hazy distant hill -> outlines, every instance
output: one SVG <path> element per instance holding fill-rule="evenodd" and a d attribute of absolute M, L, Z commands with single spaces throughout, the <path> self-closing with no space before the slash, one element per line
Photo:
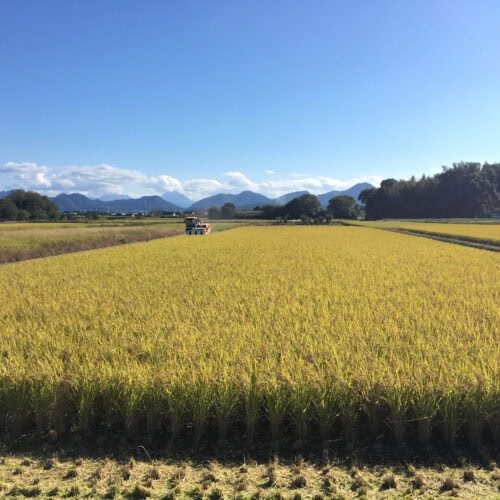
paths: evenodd
<path fill-rule="evenodd" d="M 325 193 L 318 196 L 322 207 L 326 208 L 330 199 L 336 196 L 342 195 L 349 196 L 353 197 L 358 202 L 358 197 L 361 192 L 365 189 L 373 188 L 374 186 L 368 183 L 359 183 L 346 190 L 342 191 L 336 191 L 336 190 Z"/>
<path fill-rule="evenodd" d="M 233 203 L 237 209 L 251 209 L 257 206 L 261 206 L 269 204 L 274 205 L 280 205 L 285 204 L 297 197 L 308 193 L 308 191 L 299 191 L 286 194 L 275 199 L 271 199 L 263 195 L 250 191 L 245 191 L 237 195 L 231 194 L 218 194 L 200 200 L 194 203 L 189 207 L 188 211 L 205 210 L 213 206 L 221 207 L 226 203 Z M 359 183 L 344 191 L 331 191 L 318 196 L 322 207 L 326 208 L 330 199 L 336 196 L 341 195 L 352 196 L 357 201 L 360 192 L 365 189 L 375 187 L 368 183 Z"/>
<path fill-rule="evenodd" d="M 251 209 L 257 206 L 273 203 L 273 200 L 263 195 L 249 191 L 245 191 L 237 195 L 231 194 L 219 194 L 205 198 L 194 203 L 188 209 L 193 211 L 200 210 L 205 210 L 213 206 L 217 206 L 221 207 L 226 203 L 233 203 L 237 209 Z"/>
<path fill-rule="evenodd" d="M 273 204 L 279 205 L 283 205 L 296 198 L 305 194 L 306 194 L 310 193 L 307 191 L 298 191 L 290 193 L 281 196 L 273 200 Z"/>
<path fill-rule="evenodd" d="M 62 193 L 54 197 L 48 198 L 53 202 L 57 204 L 61 212 L 70 211 L 87 211 L 106 210 L 107 204 L 99 200 L 92 200 L 83 195 L 76 193 L 66 194 Z"/>
<path fill-rule="evenodd" d="M 10 195 L 12 191 L 11 190 L 8 190 L 4 191 L 0 191 L 0 199 Z"/>
<path fill-rule="evenodd" d="M 184 209 L 191 206 L 194 202 L 184 195 L 175 191 L 171 192 L 166 192 L 160 196 L 164 199 L 164 200 L 168 202 L 178 206 Z"/>
<path fill-rule="evenodd" d="M 83 195 L 76 193 L 70 194 L 62 194 L 49 199 L 56 203 L 62 212 L 69 211 L 100 211 L 123 212 L 139 212 L 155 210 L 172 211 L 181 211 L 180 207 L 164 200 L 159 196 L 146 196 L 136 199 L 121 199 L 109 201 L 94 200 L 90 199 Z"/>
<path fill-rule="evenodd" d="M 175 192 L 168 192 L 161 196 L 144 196 L 140 198 L 134 199 L 126 195 L 105 195 L 100 199 L 91 199 L 81 194 L 76 193 L 59 195 L 49 199 L 57 204 L 61 211 L 95 211 L 128 212 L 140 212 L 156 210 L 180 212 L 184 210 L 191 211 L 206 210 L 213 206 L 221 207 L 226 203 L 233 203 L 239 210 L 252 209 L 257 206 L 263 206 L 269 204 L 285 204 L 295 198 L 307 193 L 307 191 L 299 191 L 286 194 L 273 200 L 261 194 L 250 191 L 244 191 L 238 194 L 219 194 L 205 198 L 194 203 L 182 194 Z M 359 193 L 365 189 L 375 187 L 368 183 L 359 183 L 344 191 L 331 191 L 318 196 L 322 207 L 326 208 L 330 199 L 339 195 L 348 195 L 358 200 Z M 0 198 L 7 196 L 11 191 L 0 191 Z M 116 196 L 121 198 L 116 200 Z"/>
<path fill-rule="evenodd" d="M 181 207 L 165 200 L 159 196 L 144 196 L 138 199 L 120 200 L 116 200 L 107 204 L 113 211 L 126 212 L 143 212 L 155 210 L 170 211 L 182 211 Z"/>
<path fill-rule="evenodd" d="M 132 198 L 128 195 L 124 194 L 106 194 L 97 199 L 101 201 L 107 202 L 117 200 L 131 199 Z"/>

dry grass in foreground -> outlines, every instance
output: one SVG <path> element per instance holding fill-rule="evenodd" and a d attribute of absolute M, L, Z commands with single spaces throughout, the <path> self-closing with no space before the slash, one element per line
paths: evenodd
<path fill-rule="evenodd" d="M 142 242 L 169 237 L 183 235 L 186 230 L 182 218 L 174 219 L 158 219 L 152 218 L 136 220 L 130 219 L 114 221 L 103 220 L 86 222 L 46 223 L 0 223 L 0 264 L 10 263 L 70 253 L 122 245 L 128 243 Z M 248 224 L 247 221 L 214 222 L 212 231 L 221 231 Z"/>
<path fill-rule="evenodd" d="M 228 465 L 213 461 L 195 463 L 191 461 L 151 460 L 145 452 L 144 459 L 127 457 L 122 459 L 104 458 L 100 459 L 65 457 L 63 453 L 34 458 L 28 454 L 0 455 L 0 496 L 11 498 L 39 497 L 46 498 L 177 498 L 210 499 L 233 498 L 249 499 L 256 498 L 278 499 L 365 498 L 500 498 L 500 470 L 494 462 L 484 467 L 463 463 L 462 467 L 405 465 L 391 466 L 366 466 L 354 462 L 348 465 L 329 460 L 316 463 L 305 461 L 299 456 L 290 461 L 282 462 L 276 457 L 268 462 L 242 461 Z"/>
<path fill-rule="evenodd" d="M 26 229 L 21 230 L 1 231 L 5 226 L 0 226 L 0 264 L 20 261 L 100 248 L 156 239 L 172 236 L 176 236 L 184 233 L 184 226 L 180 224 L 175 225 L 171 222 L 157 225 L 150 224 L 112 227 L 113 226 L 93 227 L 92 225 L 76 224 L 59 228 L 54 224 L 48 225 L 40 230 L 39 224 L 25 224 Z"/>

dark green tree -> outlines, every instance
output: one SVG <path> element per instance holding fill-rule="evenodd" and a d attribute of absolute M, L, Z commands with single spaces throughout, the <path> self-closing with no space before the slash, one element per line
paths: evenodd
<path fill-rule="evenodd" d="M 29 220 L 30 216 L 30 214 L 27 210 L 23 209 L 19 209 L 17 212 L 17 215 L 16 220 L 19 221 L 25 221 Z"/>
<path fill-rule="evenodd" d="M 442 172 L 432 177 L 423 176 L 418 182 L 413 176 L 410 180 L 403 180 L 387 179 L 382 182 L 380 188 L 365 190 L 359 196 L 360 201 L 365 204 L 366 219 L 395 218 L 465 218 L 490 216 L 500 203 L 500 164 L 484 164 L 482 168 L 479 163 L 469 162 L 455 163 L 451 168 L 444 167 Z"/>
<path fill-rule="evenodd" d="M 293 199 L 286 204 L 283 208 L 283 212 L 284 216 L 287 216 L 292 219 L 296 219 L 304 217 L 313 217 L 320 211 L 321 207 L 320 202 L 317 196 L 308 193 Z"/>
<path fill-rule="evenodd" d="M 27 212 L 29 219 L 45 220 L 48 219 L 53 220 L 59 217 L 59 210 L 56 204 L 50 201 L 47 196 L 41 195 L 39 193 L 18 189 L 20 190 L 15 190 L 8 196 L 20 211 L 22 210 Z M 24 221 L 25 214 L 23 212 L 22 216 Z M 17 218 L 20 218 L 19 212 Z"/>
<path fill-rule="evenodd" d="M 356 202 L 354 198 L 350 196 L 340 195 L 333 198 L 329 200 L 327 211 L 336 219 L 356 219 L 359 213 L 359 209 L 357 207 Z"/>
<path fill-rule="evenodd" d="M 262 217 L 263 219 L 272 220 L 276 219 L 278 217 L 282 217 L 283 213 L 283 206 L 281 205 L 276 205 L 266 204 L 261 208 L 262 210 Z"/>
<path fill-rule="evenodd" d="M 234 217 L 235 211 L 235 205 L 232 203 L 228 202 L 223 205 L 221 209 L 221 217 L 224 219 L 230 219 Z"/>
<path fill-rule="evenodd" d="M 220 207 L 217 206 L 213 206 L 208 209 L 208 217 L 211 219 L 220 219 L 221 217 L 221 211 Z"/>
<path fill-rule="evenodd" d="M 9 197 L 5 197 L 7 198 L 0 199 L 0 220 L 2 221 L 6 220 L 13 221 L 17 219 L 18 209 L 13 201 Z"/>

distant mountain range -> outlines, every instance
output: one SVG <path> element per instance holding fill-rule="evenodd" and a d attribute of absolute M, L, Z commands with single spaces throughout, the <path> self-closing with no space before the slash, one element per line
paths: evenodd
<path fill-rule="evenodd" d="M 167 192 L 160 196 L 163 198 L 163 199 L 181 208 L 185 209 L 190 207 L 194 202 L 184 195 L 175 191 Z"/>
<path fill-rule="evenodd" d="M 106 194 L 97 199 L 106 202 L 118 200 L 122 200 L 127 199 L 127 200 L 132 199 L 129 195 L 123 194 Z"/>
<path fill-rule="evenodd" d="M 226 203 L 233 203 L 237 209 L 252 209 L 257 206 L 261 206 L 267 204 L 274 204 L 273 200 L 263 195 L 249 191 L 244 191 L 237 195 L 231 194 L 219 194 L 208 197 L 198 201 L 192 204 L 188 209 L 193 211 L 200 210 L 206 210 L 213 206 L 222 206 Z"/>
<path fill-rule="evenodd" d="M 297 191 L 290 193 L 286 194 L 279 197 L 274 200 L 274 203 L 278 205 L 283 205 L 296 198 L 305 194 L 308 194 L 308 191 Z"/>
<path fill-rule="evenodd" d="M 285 204 L 297 197 L 308 193 L 308 191 L 299 191 L 286 194 L 274 199 L 269 198 L 263 195 L 249 191 L 245 191 L 237 195 L 231 194 L 219 194 L 205 198 L 194 203 L 187 210 L 206 210 L 213 206 L 222 206 L 226 203 L 233 203 L 237 209 L 250 209 L 268 204 L 275 205 Z M 351 196 L 357 201 L 360 193 L 365 189 L 373 188 L 374 186 L 368 183 L 359 183 L 346 190 L 342 191 L 332 191 L 319 195 L 318 198 L 322 207 L 326 208 L 330 199 L 336 196 L 342 195 Z"/>
<path fill-rule="evenodd" d="M 346 190 L 342 191 L 338 191 L 334 190 L 327 193 L 322 194 L 318 195 L 319 200 L 322 207 L 326 208 L 330 199 L 337 196 L 343 195 L 352 197 L 358 202 L 359 195 L 363 190 L 367 189 L 374 188 L 374 186 L 368 183 L 358 183 Z"/>
<path fill-rule="evenodd" d="M 250 191 L 244 191 L 239 194 L 219 194 L 205 198 L 194 203 L 187 197 L 174 191 L 165 193 L 161 196 L 145 196 L 135 199 L 123 194 L 106 195 L 98 199 L 91 199 L 78 193 L 62 194 L 48 199 L 56 203 L 62 212 L 71 211 L 140 212 L 155 210 L 171 212 L 206 210 L 213 206 L 222 206 L 226 203 L 233 203 L 238 210 L 252 209 L 257 206 L 285 204 L 297 197 L 309 193 L 305 191 L 300 191 L 289 193 L 274 199 L 269 198 L 261 194 Z M 318 195 L 322 207 L 326 208 L 330 199 L 336 196 L 343 195 L 351 196 L 357 200 L 362 190 L 375 187 L 368 183 L 359 183 L 344 191 L 332 191 Z M 0 191 L 0 198 L 10 195 L 10 191 Z"/>
<path fill-rule="evenodd" d="M 103 201 L 99 199 L 90 199 L 83 195 L 76 193 L 70 194 L 61 194 L 55 197 L 48 198 L 58 205 L 59 209 L 63 212 L 70 211 L 92 211 L 115 212 L 143 212 L 155 210 L 178 212 L 182 210 L 179 206 L 170 203 L 159 196 L 146 196 L 136 199 L 119 199 L 107 201 Z"/>

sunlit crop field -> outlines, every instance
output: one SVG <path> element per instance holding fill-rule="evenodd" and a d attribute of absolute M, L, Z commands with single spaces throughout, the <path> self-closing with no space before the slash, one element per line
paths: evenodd
<path fill-rule="evenodd" d="M 301 441 L 338 439 L 344 443 L 383 436 L 388 441 L 430 443 L 436 439 L 453 447 L 457 438 L 475 446 L 498 439 L 500 400 L 500 255 L 380 230 L 356 227 L 279 227 L 240 228 L 200 238 L 187 236 L 21 263 L 0 267 L 0 332 L 0 412 L 10 433 L 55 429 L 60 434 L 72 429 L 84 433 L 109 431 L 131 434 L 145 433 L 201 442 L 214 433 L 220 442 L 288 437 Z"/>

